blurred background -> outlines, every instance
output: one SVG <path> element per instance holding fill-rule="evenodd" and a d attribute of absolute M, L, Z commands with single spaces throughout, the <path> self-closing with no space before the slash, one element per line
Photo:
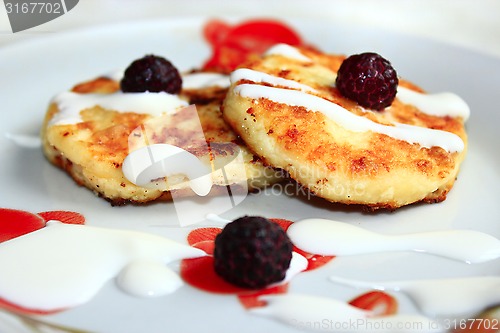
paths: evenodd
<path fill-rule="evenodd" d="M 229 16 L 295 18 L 302 18 L 334 21 L 338 23 L 354 23 L 362 27 L 384 29 L 446 42 L 495 56 L 500 58 L 500 0 L 308 0 L 194 0 L 80 0 L 76 6 L 66 14 L 42 25 L 14 34 L 11 29 L 5 7 L 0 8 L 0 47 L 7 44 L 58 32 L 90 26 L 139 20 L 201 16 L 218 17 Z"/>

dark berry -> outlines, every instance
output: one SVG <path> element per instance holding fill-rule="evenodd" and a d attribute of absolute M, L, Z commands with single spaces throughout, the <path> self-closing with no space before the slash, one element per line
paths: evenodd
<path fill-rule="evenodd" d="M 177 69 L 169 61 L 164 58 L 153 55 L 146 55 L 146 56 L 131 63 L 125 71 L 124 76 L 120 83 L 121 90 L 124 92 L 143 92 L 147 91 L 152 92 L 166 92 L 172 94 L 177 94 L 181 91 L 182 83 L 182 79 Z"/>
<path fill-rule="evenodd" d="M 263 217 L 245 216 L 227 224 L 215 240 L 214 263 L 215 272 L 225 280 L 237 286 L 254 289 L 262 288 L 272 283 L 278 282 L 284 279 L 291 260 L 293 246 L 285 231 L 277 224 Z"/>
<path fill-rule="evenodd" d="M 336 81 L 336 86 L 342 95 L 356 102 L 363 107 L 380 111 L 392 103 L 396 95 L 399 80 L 396 72 L 388 60 L 375 53 L 363 53 L 350 56 L 343 61 L 338 71 Z"/>

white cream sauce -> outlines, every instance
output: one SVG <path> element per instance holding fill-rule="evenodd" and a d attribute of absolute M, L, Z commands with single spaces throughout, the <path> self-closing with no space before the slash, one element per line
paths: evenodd
<path fill-rule="evenodd" d="M 64 224 L 56 221 L 49 221 L 46 227 L 14 239 L 0 243 L 0 265 L 2 269 L 0 276 L 0 298 L 26 308 L 48 311 L 73 307 L 84 303 L 91 299 L 107 281 L 118 276 L 118 280 L 122 289 L 135 295 L 146 296 L 157 296 L 174 291 L 181 285 L 180 280 L 165 264 L 185 258 L 194 258 L 206 255 L 203 251 L 152 234 L 121 230 L 107 229 L 83 225 Z"/>
<path fill-rule="evenodd" d="M 154 144 L 142 147 L 128 154 L 123 163 L 122 167 L 122 171 L 124 175 L 130 182 L 139 186 L 146 187 L 155 179 L 181 174 L 189 178 L 189 184 L 192 190 L 199 196 L 206 196 L 211 190 L 213 183 L 211 177 L 211 169 L 200 161 L 196 156 L 185 150 L 179 147 L 168 144 Z"/>
<path fill-rule="evenodd" d="M 336 104 L 322 98 L 299 91 L 253 84 L 240 84 L 234 88 L 234 92 L 246 98 L 256 99 L 265 98 L 275 102 L 289 105 L 303 107 L 312 112 L 322 112 L 326 116 L 342 126 L 352 131 L 359 132 L 371 131 L 387 135 L 396 139 L 418 144 L 423 147 L 429 148 L 438 146 L 450 152 L 461 152 L 464 148 L 464 143 L 460 137 L 450 132 L 397 123 L 392 126 L 384 125 L 374 122 L 367 118 L 359 116 Z"/>
<path fill-rule="evenodd" d="M 29 135 L 25 134 L 9 133 L 5 133 L 5 137 L 13 142 L 19 146 L 25 148 L 40 148 L 42 145 L 42 141 L 39 135 Z"/>
<path fill-rule="evenodd" d="M 266 295 L 258 298 L 267 302 L 267 306 L 254 308 L 248 311 L 255 314 L 273 318 L 294 327 L 316 331 L 347 332 L 359 332 L 364 331 L 369 332 L 378 331 L 386 333 L 391 332 L 444 332 L 436 322 L 419 315 L 406 315 L 402 314 L 376 317 L 369 311 L 363 310 L 332 298 L 289 293 L 281 295 Z"/>
<path fill-rule="evenodd" d="M 147 92 L 135 93 L 129 93 L 117 92 L 110 94 L 82 94 L 71 92 L 63 92 L 54 97 L 52 102 L 57 104 L 59 111 L 49 122 L 49 126 L 54 125 L 76 124 L 82 122 L 80 112 L 86 109 L 99 106 L 105 109 L 121 112 L 128 112 L 141 113 L 155 115 L 160 115 L 164 113 L 172 113 L 180 108 L 189 105 L 186 101 L 182 100 L 178 95 L 169 94 L 164 92 L 154 93 Z"/>
<path fill-rule="evenodd" d="M 302 91 L 307 92 L 317 93 L 317 90 L 307 85 L 300 83 L 296 81 L 282 78 L 267 74 L 262 72 L 249 69 L 241 68 L 243 69 L 238 69 L 232 72 L 230 76 L 231 83 L 235 83 L 239 81 L 244 79 L 249 80 L 256 83 L 265 83 L 270 84 L 274 86 L 279 86 L 287 88 L 294 89 Z"/>
<path fill-rule="evenodd" d="M 267 50 L 264 54 L 265 56 L 276 55 L 277 55 L 297 60 L 304 62 L 311 62 L 312 60 L 308 57 L 303 54 L 295 47 L 291 46 L 287 44 L 280 43 L 273 46 Z"/>
<path fill-rule="evenodd" d="M 110 94 L 81 94 L 67 91 L 59 94 L 53 98 L 52 102 L 58 105 L 59 111 L 49 122 L 49 126 L 56 125 L 76 124 L 82 122 L 80 111 L 97 106 L 107 109 L 119 112 L 129 112 L 149 114 L 156 116 L 165 113 L 170 113 L 174 112 L 180 108 L 188 105 L 188 103 L 177 95 L 170 94 L 163 92 L 152 92 L 124 93 L 120 91 Z M 197 73 L 185 74 L 182 76 L 183 84 L 183 89 L 200 89 L 217 86 L 222 88 L 226 88 L 230 85 L 229 76 L 220 73 Z M 116 71 L 105 76 L 119 82 L 123 75 L 123 71 Z"/>
<path fill-rule="evenodd" d="M 415 106 L 422 112 L 428 114 L 442 117 L 446 116 L 457 117 L 462 117 L 465 122 L 470 117 L 470 109 L 466 102 L 457 95 L 449 92 L 438 93 L 434 94 L 426 94 L 417 92 L 400 86 L 398 87 L 396 96 L 401 102 Z"/>
<path fill-rule="evenodd" d="M 173 271 L 162 262 L 142 260 L 129 263 L 120 273 L 117 278 L 117 283 L 125 292 L 138 297 L 156 297 L 172 293 L 182 286 L 183 282 L 179 275 Z"/>
<path fill-rule="evenodd" d="M 195 73 L 186 74 L 182 75 L 182 89 L 199 89 L 213 87 L 218 87 L 225 88 L 229 87 L 230 83 L 229 76 L 223 74 L 204 72 L 199 72 Z"/>
<path fill-rule="evenodd" d="M 308 262 L 306 258 L 300 254 L 296 252 L 292 252 L 292 258 L 290 262 L 290 265 L 286 272 L 285 278 L 281 281 L 277 283 L 273 284 L 274 285 L 280 285 L 288 282 L 292 280 L 293 276 L 294 277 L 301 272 L 307 269 L 308 265 Z"/>
<path fill-rule="evenodd" d="M 490 306 L 497 305 L 500 301 L 500 277 L 488 276 L 490 277 L 476 277 L 441 279 L 418 280 L 410 281 L 363 281 L 338 277 L 329 277 L 332 282 L 359 288 L 369 288 L 386 291 L 399 291 L 408 295 L 425 315 L 432 317 L 451 318 L 457 317 L 470 318 Z"/>
<path fill-rule="evenodd" d="M 353 255 L 394 251 L 410 251 L 423 252 L 469 263 L 478 263 L 490 261 L 500 257 L 500 240 L 490 235 L 476 231 L 468 230 L 450 230 L 394 235 L 385 235 L 369 231 L 347 223 L 324 219 L 305 219 L 294 223 L 289 227 L 287 232 L 292 242 L 301 249 L 308 252 L 324 255 Z"/>

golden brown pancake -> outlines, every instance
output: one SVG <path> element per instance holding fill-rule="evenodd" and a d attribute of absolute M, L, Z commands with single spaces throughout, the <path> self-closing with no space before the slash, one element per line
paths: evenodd
<path fill-rule="evenodd" d="M 187 196 L 194 195 L 184 175 L 172 175 L 171 186 L 142 187 L 132 183 L 123 175 L 122 168 L 124 160 L 131 151 L 146 144 L 168 143 L 179 147 L 196 156 L 212 170 L 212 179 L 213 185 L 210 194 L 227 193 L 226 187 L 239 188 L 245 191 L 263 187 L 278 180 L 280 175 L 274 170 L 266 166 L 238 140 L 237 136 L 221 117 L 220 105 L 228 89 L 214 86 L 204 88 L 183 90 L 180 97 L 190 104 L 196 104 L 197 118 L 182 110 L 172 115 L 167 123 L 155 121 L 155 117 L 149 114 L 130 112 L 119 112 L 104 108 L 98 105 L 81 110 L 79 114 L 81 121 L 69 124 L 51 124 L 51 120 L 60 112 L 57 102 L 51 102 L 42 128 L 43 150 L 48 160 L 65 171 L 80 185 L 85 186 L 114 205 L 129 203 L 144 203 L 163 200 L 171 200 L 173 192 L 178 196 Z M 119 89 L 119 83 L 111 78 L 102 77 L 76 85 L 71 91 L 80 94 L 115 94 Z M 204 137 L 196 133 L 196 123 L 201 121 Z M 221 166 L 225 166 L 224 173 L 221 172 Z"/>
<path fill-rule="evenodd" d="M 363 205 L 371 209 L 384 208 L 393 209 L 416 202 L 438 202 L 444 200 L 454 183 L 466 150 L 467 139 L 462 116 L 434 115 L 413 105 L 396 98 L 392 105 L 380 112 L 364 109 L 355 102 L 342 96 L 335 86 L 336 72 L 346 56 L 325 54 L 315 50 L 297 49 L 301 56 L 290 55 L 286 53 L 271 53 L 241 65 L 232 75 L 232 84 L 223 105 L 223 116 L 250 148 L 267 164 L 287 171 L 290 176 L 318 196 L 332 202 Z M 371 129 L 358 129 L 358 124 L 392 130 L 399 124 L 412 125 L 425 132 L 416 135 L 425 142 L 417 142 Z M 422 98 L 427 98 L 423 90 L 401 78 L 398 89 L 419 92 Z M 330 116 L 318 109 L 316 102 L 333 110 Z M 345 123 L 337 118 L 345 117 L 355 121 Z M 427 144 L 434 134 L 438 134 L 439 138 Z M 408 134 L 405 127 L 403 135 Z"/>

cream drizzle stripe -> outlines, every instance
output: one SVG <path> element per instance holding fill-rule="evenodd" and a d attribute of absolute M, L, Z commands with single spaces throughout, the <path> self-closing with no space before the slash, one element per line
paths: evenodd
<path fill-rule="evenodd" d="M 254 99 L 265 98 L 273 101 L 277 103 L 303 107 L 314 112 L 318 111 L 322 113 L 345 128 L 352 131 L 357 132 L 371 131 L 387 135 L 396 139 L 403 140 L 411 143 L 415 143 L 427 148 L 438 146 L 450 152 L 461 152 L 464 148 L 464 143 L 460 137 L 452 133 L 446 131 L 430 129 L 422 127 L 397 123 L 393 126 L 389 126 L 376 123 L 366 118 L 354 114 L 342 107 L 336 104 L 319 97 L 295 90 L 285 89 L 252 84 L 241 84 L 234 88 L 234 92 L 244 97 Z"/>
<path fill-rule="evenodd" d="M 465 122 L 470 117 L 470 109 L 466 102 L 457 95 L 449 92 L 438 93 L 434 94 L 424 94 L 402 87 L 398 87 L 398 89 L 396 97 L 403 103 L 413 105 L 418 108 L 422 112 L 431 115 L 443 117 L 443 116 L 462 117 Z"/>
<path fill-rule="evenodd" d="M 268 74 L 263 72 L 258 71 L 244 68 L 235 70 L 231 73 L 230 78 L 232 84 L 236 83 L 241 80 L 249 80 L 256 83 L 265 83 L 270 84 L 274 86 L 279 86 L 303 91 L 305 92 L 318 93 L 317 90 L 307 85 L 298 82 L 293 80 L 286 79 Z"/>
<path fill-rule="evenodd" d="M 291 59 L 298 60 L 304 62 L 312 62 L 312 60 L 308 57 L 302 54 L 299 49 L 296 48 L 287 44 L 280 43 L 275 45 L 266 51 L 265 56 L 278 55 L 286 57 Z"/>
<path fill-rule="evenodd" d="M 420 112 L 437 116 L 443 116 L 462 117 L 465 122 L 470 117 L 470 109 L 466 102 L 458 95 L 448 92 L 433 94 L 420 93 L 400 86 L 398 88 L 397 98 L 403 103 L 416 106 Z M 268 50 L 266 55 L 280 55 L 291 59 L 307 61 L 311 62 L 312 60 L 301 54 L 300 50 L 292 46 L 284 44 L 277 44 Z M 336 78 L 336 74 L 332 78 L 333 83 Z"/>

